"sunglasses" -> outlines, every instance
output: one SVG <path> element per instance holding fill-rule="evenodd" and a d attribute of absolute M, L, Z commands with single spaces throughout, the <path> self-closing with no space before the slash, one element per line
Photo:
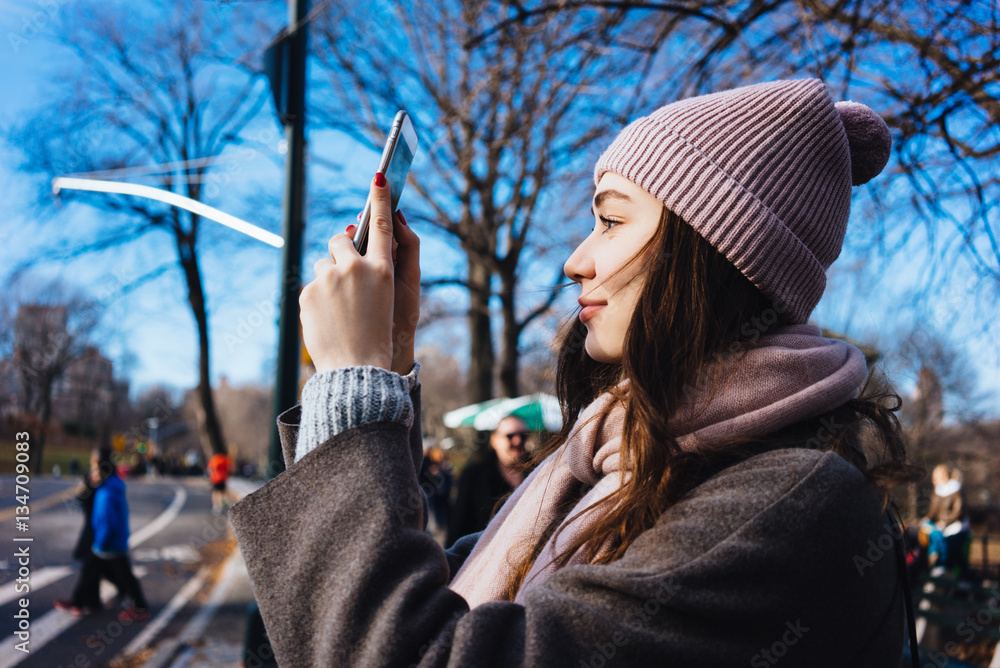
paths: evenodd
<path fill-rule="evenodd" d="M 516 437 L 520 437 L 522 440 L 526 440 L 529 435 L 529 432 L 515 432 L 513 433 L 509 433 L 504 435 L 508 440 L 512 440 Z"/>

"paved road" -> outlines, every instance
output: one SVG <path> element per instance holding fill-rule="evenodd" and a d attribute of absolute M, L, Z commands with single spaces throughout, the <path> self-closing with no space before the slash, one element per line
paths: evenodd
<path fill-rule="evenodd" d="M 104 584 L 108 609 L 90 617 L 76 618 L 52 609 L 55 598 L 69 598 L 80 566 L 70 557 L 84 520 L 74 501 L 52 502 L 74 485 L 72 480 L 39 479 L 30 485 L 32 506 L 28 532 L 16 531 L 12 509 L 3 509 L 7 499 L 15 494 L 13 476 L 0 476 L 0 605 L 0 666 L 101 668 L 127 651 L 131 654 L 162 639 L 180 634 L 202 606 L 197 594 L 209 591 L 217 568 L 234 547 L 225 518 L 212 515 L 208 483 L 200 479 L 131 480 L 127 481 L 133 564 L 148 599 L 154 620 L 125 627 L 117 621 L 113 585 Z M 15 650 L 17 623 L 15 617 L 21 596 L 29 599 L 31 653 L 26 655 Z M 15 591 L 18 565 L 14 550 L 28 545 L 30 557 L 29 594 Z M 15 538 L 32 537 L 32 542 L 15 542 Z"/>
<path fill-rule="evenodd" d="M 75 487 L 79 479 L 63 477 L 58 479 L 48 476 L 39 478 L 31 477 L 32 483 L 30 487 L 32 500 L 40 500 L 47 497 L 52 498 L 53 494 Z M 15 499 L 14 475 L 1 475 L 0 480 L 0 511 L 12 509 L 17 503 Z"/>

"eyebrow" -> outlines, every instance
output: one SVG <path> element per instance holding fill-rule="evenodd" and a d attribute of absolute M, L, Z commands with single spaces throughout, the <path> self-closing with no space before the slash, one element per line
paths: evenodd
<path fill-rule="evenodd" d="M 593 205 L 595 207 L 599 207 L 606 199 L 617 199 L 632 203 L 632 198 L 628 195 L 619 191 L 611 189 L 607 189 L 597 193 L 594 198 Z"/>

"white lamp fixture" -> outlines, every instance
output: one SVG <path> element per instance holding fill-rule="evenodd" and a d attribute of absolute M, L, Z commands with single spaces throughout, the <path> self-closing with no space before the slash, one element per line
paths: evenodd
<path fill-rule="evenodd" d="M 192 212 L 227 226 L 277 248 L 283 248 L 284 242 L 282 237 L 196 200 L 165 190 L 149 186 L 121 182 L 69 177 L 57 177 L 52 180 L 53 195 L 57 195 L 61 189 L 70 189 L 131 195 L 157 200 Z"/>

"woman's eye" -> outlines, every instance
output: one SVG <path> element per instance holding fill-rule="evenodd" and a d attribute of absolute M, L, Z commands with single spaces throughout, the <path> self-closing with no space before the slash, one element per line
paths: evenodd
<path fill-rule="evenodd" d="M 614 227 L 621 224 L 623 222 L 616 220 L 603 216 L 599 216 L 598 218 L 602 225 L 603 224 L 605 229 L 601 232 L 603 233 L 608 231 Z"/>

